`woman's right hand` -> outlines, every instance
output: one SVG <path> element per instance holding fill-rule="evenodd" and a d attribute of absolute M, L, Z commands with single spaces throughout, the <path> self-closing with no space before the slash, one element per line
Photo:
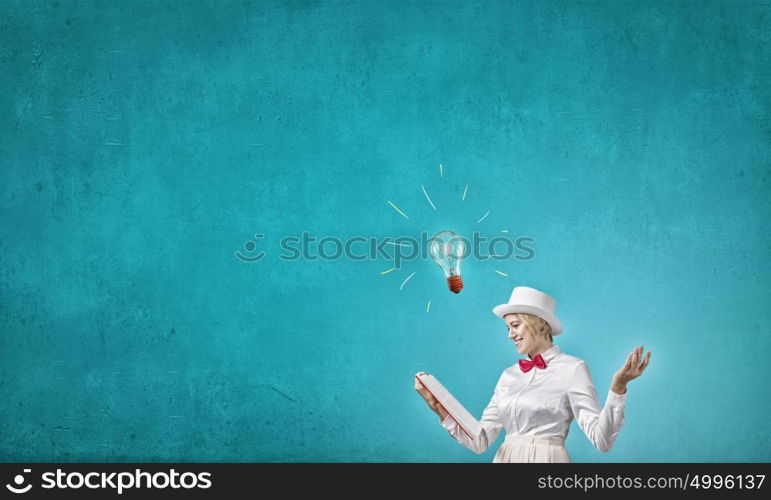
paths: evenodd
<path fill-rule="evenodd" d="M 433 395 L 428 390 L 421 382 L 418 377 L 421 375 L 426 375 L 426 372 L 418 372 L 415 376 L 415 389 L 423 398 L 430 407 L 434 410 L 434 406 L 437 402 Z"/>
<path fill-rule="evenodd" d="M 415 389 L 423 398 L 431 409 L 433 411 L 440 417 L 440 420 L 444 420 L 448 413 L 438 401 L 422 383 L 417 376 L 427 374 L 424 372 L 418 372 L 415 376 Z"/>

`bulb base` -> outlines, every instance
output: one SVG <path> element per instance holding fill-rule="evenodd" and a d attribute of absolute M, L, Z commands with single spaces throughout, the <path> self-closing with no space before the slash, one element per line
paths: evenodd
<path fill-rule="evenodd" d="M 462 279 L 460 275 L 454 275 L 447 279 L 449 289 L 454 293 L 459 293 L 463 287 L 463 283 Z"/>

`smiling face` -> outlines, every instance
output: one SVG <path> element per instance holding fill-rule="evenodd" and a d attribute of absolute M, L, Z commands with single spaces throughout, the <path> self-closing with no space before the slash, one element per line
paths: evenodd
<path fill-rule="evenodd" d="M 503 319 L 507 326 L 508 333 L 508 337 L 514 341 L 518 351 L 522 355 L 526 354 L 531 357 L 543 352 L 552 346 L 552 341 L 548 325 L 538 325 L 544 320 L 538 321 L 540 318 L 524 314 L 508 314 Z M 533 331 L 540 326 L 537 333 Z"/>

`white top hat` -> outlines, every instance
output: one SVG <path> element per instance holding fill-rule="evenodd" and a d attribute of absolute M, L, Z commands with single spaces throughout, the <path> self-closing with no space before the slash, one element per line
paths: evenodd
<path fill-rule="evenodd" d="M 539 317 L 546 321 L 551 327 L 553 336 L 562 333 L 562 325 L 555 315 L 556 303 L 552 297 L 545 293 L 530 287 L 519 286 L 514 288 L 511 295 L 508 303 L 499 305 L 492 309 L 493 313 L 502 318 L 507 314 L 518 313 L 525 313 L 534 315 Z"/>

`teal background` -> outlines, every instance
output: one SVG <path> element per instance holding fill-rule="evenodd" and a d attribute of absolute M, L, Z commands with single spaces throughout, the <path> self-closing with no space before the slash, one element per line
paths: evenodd
<path fill-rule="evenodd" d="M 555 296 L 566 333 L 556 339 L 564 351 L 587 360 L 603 403 L 613 374 L 637 344 L 654 351 L 648 372 L 630 384 L 625 427 L 608 455 L 595 450 L 574 422 L 566 445 L 575 461 L 768 462 L 771 458 L 769 338 L 771 119 L 771 3 L 767 2 L 146 2 L 44 2 L 0 1 L 0 459 L 9 461 L 490 461 L 501 440 L 479 456 L 454 443 L 413 389 L 413 373 L 424 369 L 438 376 L 474 414 L 480 415 L 503 368 L 516 362 L 517 353 L 490 308 L 507 300 L 513 285 L 531 285 Z M 415 236 L 447 228 L 469 235 L 532 237 L 535 259 L 498 261 L 466 259 L 463 293 L 452 295 L 434 263 L 417 259 L 388 274 L 389 260 L 282 261 L 280 239 L 286 236 Z M 251 240 L 266 256 L 248 264 L 234 256 Z M 434 211 L 421 193 L 423 184 L 438 209 Z M 407 214 L 405 219 L 386 203 L 390 199 Z"/>

